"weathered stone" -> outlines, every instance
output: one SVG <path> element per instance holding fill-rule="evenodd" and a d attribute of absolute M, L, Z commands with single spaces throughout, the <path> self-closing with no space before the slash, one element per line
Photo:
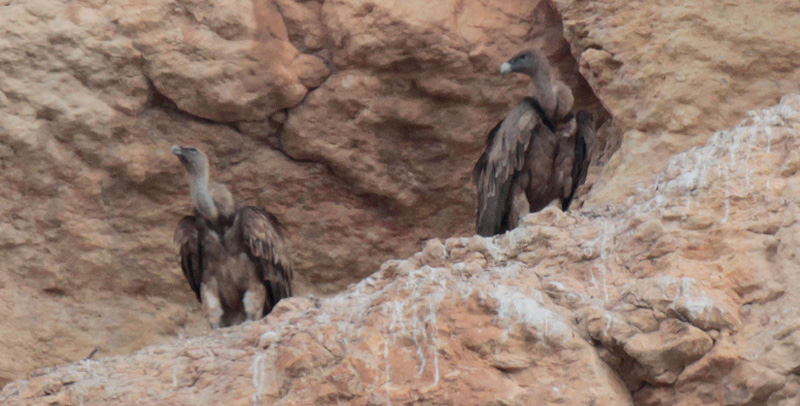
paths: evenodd
<path fill-rule="evenodd" d="M 800 32 L 793 21 L 797 6 L 792 0 L 780 0 L 765 8 L 746 1 L 735 0 L 727 3 L 724 11 L 712 0 L 665 4 L 652 0 L 633 8 L 621 1 L 598 3 L 569 0 L 554 0 L 553 4 L 564 20 L 564 32 L 583 74 L 614 119 L 614 123 L 624 134 L 620 152 L 604 168 L 604 187 L 590 197 L 589 204 L 622 203 L 640 186 L 661 170 L 670 155 L 705 143 L 711 132 L 738 124 L 748 110 L 771 105 L 785 94 L 800 92 L 800 71 L 790 62 L 800 57 L 792 44 L 800 42 Z"/>
<path fill-rule="evenodd" d="M 713 342 L 709 336 L 698 329 L 674 319 L 667 319 L 661 323 L 658 332 L 636 334 L 624 343 L 624 351 L 644 367 L 647 372 L 647 380 L 654 384 L 671 384 L 675 382 L 685 366 L 697 360 L 711 349 Z"/>
<path fill-rule="evenodd" d="M 796 5 L 789 0 L 754 5 L 746 2 L 674 4 L 556 1 L 295 1 L 171 2 L 166 0 L 81 2 L 3 1 L 0 19 L 0 248 L 4 251 L 0 284 L 0 354 L 0 385 L 37 367 L 83 359 L 99 346 L 95 359 L 5 385 L 3 404 L 121 404 L 386 403 L 519 404 L 627 404 L 632 390 L 639 404 L 797 404 L 797 392 L 798 255 L 800 97 L 787 95 L 777 107 L 746 113 L 798 89 Z M 596 113 L 599 154 L 571 214 L 552 208 L 524 219 L 522 228 L 497 238 L 452 238 L 404 261 L 390 262 L 347 295 L 321 301 L 288 300 L 267 321 L 143 351 L 129 358 L 102 359 L 208 328 L 178 269 L 170 241 L 175 221 L 189 210 L 185 181 L 167 147 L 173 143 L 197 145 L 211 153 L 215 178 L 230 184 L 240 202 L 265 206 L 282 221 L 297 269 L 297 293 L 330 295 L 374 271 L 387 258 L 408 256 L 430 238 L 472 234 L 474 197 L 468 174 L 491 126 L 523 92 L 523 79 L 497 77 L 497 63 L 529 44 L 545 50 L 557 72 L 576 92 L 577 104 Z M 685 368 L 673 385 L 642 384 L 660 364 L 639 365 L 621 348 L 635 336 L 640 348 L 656 348 L 666 336 L 656 329 L 677 319 L 703 330 L 717 342 L 710 352 Z M 269 367 L 285 360 L 295 381 Z M 310 348 L 305 353 L 288 346 L 291 341 Z"/>
<path fill-rule="evenodd" d="M 517 1 L 494 5 L 446 1 L 420 16 L 412 3 L 391 1 L 365 4 L 342 1 L 176 1 L 164 0 L 81 2 L 35 0 L 1 3 L 0 28 L 0 200 L 0 248 L 5 249 L 0 277 L 0 303 L 26 303 L 0 309 L 0 340 L 15 353 L 0 352 L 0 379 L 21 378 L 30 369 L 82 359 L 99 345 L 98 356 L 125 353 L 181 335 L 193 335 L 208 329 L 199 306 L 182 277 L 171 241 L 176 221 L 190 211 L 185 175 L 169 149 L 170 144 L 194 145 L 210 154 L 214 179 L 228 184 L 238 202 L 265 206 L 282 222 L 296 270 L 295 292 L 331 295 L 372 272 L 386 259 L 410 255 L 428 238 L 473 234 L 474 199 L 469 173 L 488 132 L 512 102 L 524 95 L 524 80 L 499 77 L 497 65 L 534 39 L 544 40 L 557 74 L 575 88 L 577 101 L 604 120 L 603 108 L 584 81 L 561 33 L 561 20 L 549 3 Z M 469 262 L 468 271 L 477 272 L 481 262 Z M 366 86 L 344 79 L 365 77 Z M 30 342 L 47 342 L 47 352 Z"/>
<path fill-rule="evenodd" d="M 526 217 L 521 227 L 501 236 L 431 240 L 422 251 L 405 260 L 386 261 L 377 272 L 337 296 L 318 300 L 293 298 L 284 301 L 264 320 L 141 351 L 131 356 L 85 361 L 8 384 L 0 394 L 3 404 L 24 405 L 44 402 L 122 404 L 186 404 L 201 399 L 233 404 L 307 405 L 309 400 L 322 404 L 371 404 L 468 403 L 522 405 L 537 401 L 546 403 L 614 405 L 690 405 L 713 404 L 748 405 L 797 403 L 796 359 L 791 355 L 796 327 L 788 321 L 800 319 L 800 296 L 790 289 L 770 300 L 748 303 L 738 315 L 739 292 L 770 288 L 747 276 L 755 262 L 771 261 L 775 278 L 794 282 L 799 259 L 785 244 L 794 244 L 799 226 L 789 221 L 775 233 L 784 238 L 775 249 L 754 248 L 729 251 L 714 240 L 723 236 L 737 247 L 753 237 L 741 228 L 740 219 L 749 218 L 753 200 L 761 199 L 768 180 L 779 176 L 785 154 L 761 155 L 767 149 L 786 151 L 800 147 L 800 119 L 773 126 L 770 140 L 754 137 L 747 148 L 764 159 L 751 162 L 747 172 L 729 168 L 728 179 L 746 175 L 765 179 L 736 201 L 707 230 L 690 232 L 672 223 L 683 221 L 678 216 L 650 229 L 655 234 L 681 233 L 677 249 L 654 260 L 646 255 L 660 236 L 646 237 L 635 229 L 648 226 L 647 213 L 660 214 L 665 208 L 677 213 L 688 209 L 687 192 L 695 206 L 714 206 L 720 192 L 732 185 L 716 181 L 725 174 L 711 171 L 698 177 L 670 169 L 680 166 L 688 171 L 704 155 L 729 157 L 739 147 L 735 139 L 800 108 L 800 96 L 792 96 L 776 107 L 755 113 L 751 122 L 714 136 L 708 146 L 675 156 L 662 175 L 627 204 L 564 214 L 550 210 Z M 794 216 L 800 194 L 783 187 L 780 199 L 758 208 Z M 566 252 L 593 251 L 578 260 L 565 260 Z M 708 298 L 702 311 L 692 311 L 695 298 Z M 485 264 L 485 269 L 464 272 L 467 262 Z M 531 263 L 518 260 L 531 251 L 540 257 Z M 690 277 L 684 276 L 697 269 L 719 269 Z M 564 300 L 568 294 L 581 296 L 579 300 Z M 596 236 L 591 241 L 577 236 Z"/>
<path fill-rule="evenodd" d="M 733 329 L 740 325 L 735 304 L 725 295 L 720 292 L 703 289 L 697 286 L 697 281 L 693 278 L 683 278 L 662 277 L 658 278 L 638 280 L 625 294 L 626 302 L 639 306 L 645 306 L 666 315 L 676 315 L 690 322 L 701 329 Z"/>
<path fill-rule="evenodd" d="M 764 404 L 768 398 L 785 384 L 787 377 L 779 374 L 754 362 L 749 362 L 745 363 L 740 363 L 730 376 L 726 378 L 727 384 L 723 393 L 725 404 L 736 405 L 753 405 Z"/>

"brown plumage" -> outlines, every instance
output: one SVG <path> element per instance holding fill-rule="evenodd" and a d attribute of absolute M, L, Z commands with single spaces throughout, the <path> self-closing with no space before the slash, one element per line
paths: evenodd
<path fill-rule="evenodd" d="M 210 181 L 208 160 L 204 153 L 196 149 L 173 146 L 172 151 L 179 159 L 189 173 L 194 215 L 185 217 L 179 222 L 174 239 L 179 248 L 181 267 L 188 282 L 202 304 L 212 328 L 232 326 L 247 320 L 256 320 L 267 314 L 280 299 L 291 296 L 292 271 L 277 220 L 262 208 L 247 206 L 236 209 L 231 193 L 224 185 Z"/>
<path fill-rule="evenodd" d="M 503 120 L 496 125 L 488 135 L 486 147 L 472 172 L 478 189 L 477 233 L 487 237 L 515 228 L 519 219 L 527 213 L 539 211 L 555 200 L 559 200 L 563 210 L 567 210 L 575 195 L 575 190 L 585 179 L 592 150 L 594 134 L 593 121 L 590 113 L 584 111 L 578 112 L 577 117 L 572 113 L 573 97 L 568 87 L 559 81 L 551 82 L 549 62 L 538 51 L 528 50 L 520 53 L 501 66 L 501 73 L 519 72 L 531 77 L 531 97 L 526 97 L 512 108 Z"/>
<path fill-rule="evenodd" d="M 570 194 L 562 203 L 562 210 L 566 211 L 574 198 L 578 187 L 584 183 L 588 174 L 588 170 L 591 163 L 591 156 L 594 146 L 594 139 L 595 133 L 593 117 L 591 113 L 585 110 L 577 111 L 576 118 L 576 136 L 573 137 L 574 143 L 574 163 L 572 167 L 572 182 Z"/>

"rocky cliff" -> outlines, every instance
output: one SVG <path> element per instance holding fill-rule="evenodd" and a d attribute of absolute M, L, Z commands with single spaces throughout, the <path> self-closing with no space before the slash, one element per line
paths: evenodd
<path fill-rule="evenodd" d="M 293 299 L 265 322 L 140 352 L 132 357 L 90 361 L 7 387 L 2 395 L 7 402 L 84 402 L 180 402 L 213 393 L 239 401 L 326 402 L 465 403 L 468 398 L 525 405 L 529 396 L 569 402 L 626 402 L 672 404 L 705 400 L 743 404 L 793 402 L 794 376 L 792 293 L 795 149 L 796 98 L 757 114 L 729 132 L 751 109 L 773 105 L 783 94 L 799 91 L 797 6 L 788 0 L 763 5 L 745 1 L 678 4 L 562 1 L 291 1 L 5 1 L 0 14 L 0 197 L 2 265 L 0 287 L 0 383 L 24 377 L 31 369 L 82 359 L 99 346 L 99 356 L 121 354 L 180 335 L 195 335 L 208 329 L 179 271 L 171 238 L 175 222 L 189 210 L 188 189 L 169 144 L 193 144 L 211 153 L 215 178 L 228 184 L 240 201 L 265 206 L 283 222 L 297 268 L 299 293 L 326 297 L 377 270 L 386 259 L 408 257 L 432 237 L 422 253 L 405 262 L 384 264 L 381 273 L 334 297 L 325 300 Z M 488 131 L 522 90 L 523 81 L 497 77 L 497 65 L 525 44 L 544 48 L 562 78 L 575 90 L 579 105 L 593 111 L 604 126 L 583 209 L 569 215 L 550 211 L 529 217 L 524 228 L 496 240 L 445 238 L 472 234 L 474 197 L 468 174 Z"/>
<path fill-rule="evenodd" d="M 800 199 L 800 95 L 793 95 L 772 108 L 754 112 L 736 128 L 714 134 L 706 145 L 674 156 L 656 179 L 622 204 L 600 205 L 567 214 L 552 207 L 524 219 L 522 226 L 502 236 L 432 239 L 410 259 L 386 261 L 378 272 L 330 299 L 293 298 L 285 300 L 265 319 L 195 338 L 147 348 L 133 355 L 85 361 L 62 368 L 40 371 L 32 378 L 7 384 L 0 396 L 7 405 L 126 405 L 130 404 L 329 405 L 520 405 L 543 404 L 598 405 L 792 405 L 800 401 L 800 340 L 800 303 L 797 248 L 800 225 L 796 221 Z"/>
<path fill-rule="evenodd" d="M 19 378 L 33 368 L 81 359 L 99 345 L 99 355 L 120 354 L 182 334 L 192 335 L 208 329 L 180 272 L 171 236 L 179 218 L 190 212 L 187 179 L 168 147 L 174 143 L 201 147 L 211 155 L 214 178 L 229 184 L 239 202 L 264 206 L 282 221 L 297 271 L 296 292 L 329 295 L 374 272 L 384 260 L 413 254 L 427 238 L 471 234 L 473 227 L 474 193 L 468 176 L 488 131 L 524 89 L 524 80 L 501 80 L 497 65 L 528 42 L 542 45 L 583 105 L 603 117 L 603 109 L 582 76 L 562 34 L 561 21 L 550 3 L 509 2 L 501 7 L 478 3 L 441 2 L 435 8 L 426 1 L 375 3 L 296 1 L 181 2 L 171 1 L 44 1 L 4 2 L 0 19 L 0 115 L 1 213 L 0 248 L 4 251 L 0 281 L 0 339 L 16 352 L 0 351 L 0 380 Z"/>

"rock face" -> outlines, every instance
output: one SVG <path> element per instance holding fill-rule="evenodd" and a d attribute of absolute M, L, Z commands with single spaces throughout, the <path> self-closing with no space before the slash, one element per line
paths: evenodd
<path fill-rule="evenodd" d="M 79 363 L 63 368 L 41 371 L 28 380 L 9 383 L 0 394 L 3 405 L 181 404 L 206 403 L 282 405 L 472 404 L 491 405 L 568 404 L 623 405 L 792 405 L 800 401 L 798 330 L 800 323 L 800 295 L 797 291 L 799 260 L 796 251 L 800 227 L 796 221 L 800 195 L 800 95 L 791 95 L 775 107 L 753 112 L 736 128 L 715 133 L 706 145 L 674 156 L 657 178 L 624 204 L 597 206 L 566 214 L 553 207 L 524 218 L 522 226 L 502 236 L 432 239 L 411 259 L 387 261 L 378 272 L 336 296 L 324 299 L 293 298 L 281 302 L 268 318 L 201 337 L 148 348 L 133 355 Z"/>
<path fill-rule="evenodd" d="M 590 203 L 623 202 L 636 192 L 636 188 L 662 170 L 671 155 L 706 142 L 709 133 L 738 124 L 746 111 L 774 104 L 783 94 L 800 92 L 800 52 L 795 45 L 800 41 L 800 32 L 794 18 L 799 6 L 791 0 L 781 0 L 764 5 L 745 0 L 726 1 L 724 7 L 713 1 L 696 1 L 689 3 L 640 2 L 634 7 L 623 1 L 586 2 L 573 0 L 552 0 L 564 20 L 564 33 L 585 77 L 614 120 L 616 127 L 624 132 L 621 150 L 604 169 L 604 175 Z"/>
<path fill-rule="evenodd" d="M 797 4 L 789 0 L 775 1 L 765 8 L 747 1 L 734 0 L 727 2 L 723 11 L 714 1 L 699 1 L 688 4 L 662 4 L 653 0 L 634 8 L 623 2 L 592 3 L 570 0 L 553 0 L 564 19 L 565 33 L 581 63 L 582 72 L 621 128 L 651 133 L 664 132 L 699 135 L 736 124 L 747 110 L 776 102 L 776 89 L 797 90 L 800 77 L 796 60 L 800 55 L 795 45 L 800 39 L 800 31 L 796 27 L 793 16 L 798 10 Z"/>
<path fill-rule="evenodd" d="M 188 189 L 180 166 L 167 150 L 172 143 L 201 147 L 211 155 L 215 178 L 228 184 L 240 202 L 265 206 L 283 222 L 297 271 L 297 293 L 328 296 L 374 272 L 386 259 L 410 256 L 429 238 L 472 235 L 474 195 L 468 175 L 490 128 L 524 92 L 523 80 L 497 77 L 498 64 L 524 46 L 542 47 L 561 78 L 575 90 L 577 104 L 594 112 L 600 123 L 600 152 L 583 192 L 588 215 L 615 221 L 654 179 L 683 178 L 680 199 L 692 213 L 643 205 L 631 220 L 632 241 L 601 251 L 605 267 L 590 267 L 589 281 L 605 288 L 612 272 L 625 269 L 629 293 L 601 292 L 606 305 L 585 313 L 587 337 L 604 345 L 598 356 L 611 365 L 642 364 L 619 377 L 642 401 L 653 403 L 727 379 L 737 392 L 725 395 L 725 401 L 758 404 L 779 386 L 786 399 L 799 385 L 791 376 L 792 326 L 777 327 L 768 316 L 782 313 L 753 304 L 776 301 L 793 284 L 774 275 L 789 255 L 779 253 L 786 212 L 760 201 L 743 211 L 756 186 L 782 193 L 794 171 L 793 160 L 764 186 L 755 174 L 756 150 L 718 151 L 669 165 L 671 155 L 705 143 L 714 131 L 734 126 L 749 109 L 772 104 L 785 93 L 799 90 L 797 7 L 792 0 L 762 3 L 697 1 L 689 5 L 666 5 L 650 1 L 631 8 L 627 2 L 422 0 L 82 1 L 4 0 L 0 17 L 0 236 L 0 342 L 0 384 L 23 377 L 32 369 L 82 359 L 99 346 L 98 356 L 121 354 L 180 335 L 193 335 L 208 329 L 197 304 L 180 273 L 171 240 L 174 225 L 189 209 Z M 730 337 L 759 344 L 771 333 L 782 345 L 739 347 L 740 343 L 708 331 L 737 330 L 737 308 L 744 316 L 766 318 L 764 331 L 745 340 L 746 330 Z M 701 207 L 693 193 L 712 173 L 725 185 L 720 199 Z M 531 359 L 509 354 L 496 364 L 504 378 Z M 604 246 L 611 235 L 594 230 L 574 239 Z M 612 311 L 622 321 L 613 329 L 600 328 L 605 312 Z M 522 258 L 550 258 L 549 266 L 565 262 L 549 253 L 519 253 Z M 747 231 L 707 231 L 722 219 Z M 708 299 L 721 304 L 704 317 L 695 317 Z M 551 359 L 587 353 L 581 344 Z M 648 343 L 665 342 L 677 358 Z M 741 363 L 769 353 L 771 362 Z M 737 148 L 750 144 L 750 138 L 739 138 Z M 659 323 L 638 308 L 651 309 Z M 787 153 L 767 146 L 767 154 Z"/>
<path fill-rule="evenodd" d="M 474 199 L 468 175 L 489 130 L 511 102 L 523 94 L 523 81 L 499 78 L 498 65 L 529 41 L 544 44 L 560 75 L 575 89 L 579 103 L 603 117 L 603 109 L 580 74 L 563 36 L 559 17 L 548 2 L 514 1 L 495 6 L 455 1 L 440 2 L 423 14 L 417 10 L 429 2 L 269 1 L 52 1 L 4 2 L 0 20 L 0 203 L 0 247 L 3 251 L 0 285 L 0 341 L 15 351 L 0 351 L 0 382 L 22 377 L 33 368 L 81 359 L 99 345 L 99 355 L 120 354 L 182 334 L 195 334 L 208 328 L 182 276 L 171 240 L 177 220 L 190 212 L 187 183 L 176 158 L 169 153 L 170 144 L 194 145 L 210 153 L 215 179 L 227 183 L 240 203 L 264 205 L 282 221 L 297 270 L 297 293 L 331 294 L 373 272 L 385 259 L 411 255 L 425 239 L 472 233 Z M 488 35 L 503 30 L 509 37 Z"/>

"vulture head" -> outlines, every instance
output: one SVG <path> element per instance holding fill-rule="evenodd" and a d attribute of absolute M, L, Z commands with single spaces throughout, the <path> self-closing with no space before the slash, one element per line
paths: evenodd
<path fill-rule="evenodd" d="M 514 72 L 525 74 L 533 78 L 543 74 L 549 75 L 550 67 L 546 58 L 539 52 L 533 49 L 529 49 L 519 53 L 506 62 L 501 65 L 500 72 L 504 75 Z"/>
<path fill-rule="evenodd" d="M 172 153 L 176 155 L 189 173 L 193 175 L 200 175 L 208 173 L 208 157 L 201 151 L 192 147 L 181 147 L 174 144 L 171 148 Z"/>

